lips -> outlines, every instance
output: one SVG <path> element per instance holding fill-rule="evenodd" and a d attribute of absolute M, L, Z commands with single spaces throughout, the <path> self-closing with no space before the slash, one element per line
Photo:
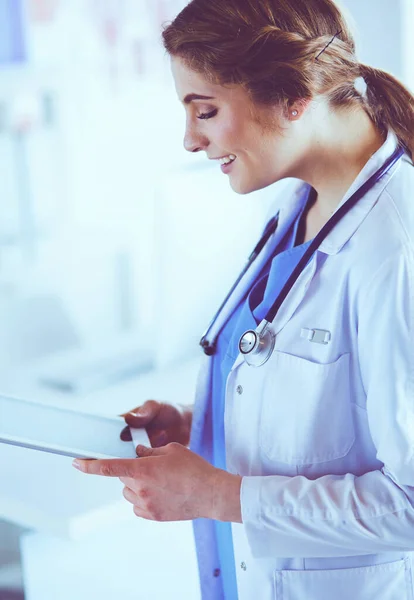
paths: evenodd
<path fill-rule="evenodd" d="M 210 160 L 216 160 L 221 161 L 222 159 L 234 157 L 231 159 L 234 160 L 236 159 L 236 156 L 232 154 L 228 154 L 230 155 L 224 155 L 220 157 L 209 157 Z"/>
<path fill-rule="evenodd" d="M 235 159 L 230 162 L 226 164 L 222 164 L 220 165 L 222 172 L 227 174 L 228 173 L 231 171 L 233 163 L 235 162 Z"/>

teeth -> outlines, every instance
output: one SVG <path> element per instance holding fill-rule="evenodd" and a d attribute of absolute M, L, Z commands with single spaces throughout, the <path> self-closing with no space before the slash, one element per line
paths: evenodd
<path fill-rule="evenodd" d="M 223 164 L 228 164 L 234 160 L 235 160 L 236 156 L 234 155 L 229 155 L 229 156 L 219 159 L 220 163 Z"/>

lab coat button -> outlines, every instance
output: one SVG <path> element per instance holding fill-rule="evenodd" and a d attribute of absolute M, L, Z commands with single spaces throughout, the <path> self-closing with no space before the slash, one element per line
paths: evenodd
<path fill-rule="evenodd" d="M 220 573 L 220 569 L 216 568 L 215 570 L 214 568 L 213 576 L 215 577 L 219 577 L 221 572 Z"/>
<path fill-rule="evenodd" d="M 243 392 L 243 387 L 240 385 L 238 385 L 236 389 L 237 392 L 240 396 Z"/>
<path fill-rule="evenodd" d="M 241 569 L 245 571 L 247 570 L 247 566 L 246 566 L 245 562 L 241 562 L 241 566 L 240 564 Z"/>

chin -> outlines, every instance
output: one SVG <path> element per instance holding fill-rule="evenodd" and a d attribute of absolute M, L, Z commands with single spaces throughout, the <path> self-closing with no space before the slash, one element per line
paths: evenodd
<path fill-rule="evenodd" d="M 246 195 L 264 188 L 270 184 L 264 184 L 260 185 L 260 183 L 256 181 L 257 182 L 248 182 L 238 181 L 235 179 L 230 178 L 230 185 L 233 191 L 241 195 Z"/>

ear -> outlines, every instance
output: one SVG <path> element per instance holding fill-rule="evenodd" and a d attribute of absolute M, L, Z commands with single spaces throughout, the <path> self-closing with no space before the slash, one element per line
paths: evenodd
<path fill-rule="evenodd" d="M 300 99 L 290 104 L 287 110 L 286 118 L 291 121 L 297 120 L 301 118 L 308 107 L 312 99 Z"/>

